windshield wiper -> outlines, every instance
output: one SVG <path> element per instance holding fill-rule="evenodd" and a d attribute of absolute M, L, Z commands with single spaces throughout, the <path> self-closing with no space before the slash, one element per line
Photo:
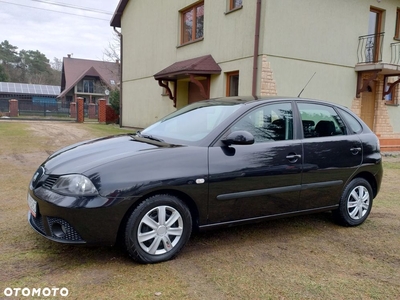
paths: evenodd
<path fill-rule="evenodd" d="M 165 141 L 161 139 L 153 136 L 151 135 L 142 134 L 139 130 L 138 132 L 137 130 L 136 135 L 140 137 L 145 138 L 156 141 L 160 142 L 164 142 Z"/>

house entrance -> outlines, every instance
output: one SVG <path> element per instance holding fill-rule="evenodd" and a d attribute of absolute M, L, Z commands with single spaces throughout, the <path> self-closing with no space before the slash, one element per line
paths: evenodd
<path fill-rule="evenodd" d="M 374 130 L 375 107 L 376 91 L 376 83 L 373 81 L 371 81 L 368 87 L 368 91 L 366 91 L 362 93 L 361 107 L 361 114 L 360 116 L 363 121 L 368 125 L 371 130 Z"/>
<path fill-rule="evenodd" d="M 208 99 L 201 91 L 199 87 L 199 86 L 192 82 L 189 82 L 188 85 L 188 104 L 190 104 L 199 101 Z M 199 83 L 203 86 L 204 90 L 208 90 L 208 80 L 204 79 L 206 80 L 198 80 Z"/>

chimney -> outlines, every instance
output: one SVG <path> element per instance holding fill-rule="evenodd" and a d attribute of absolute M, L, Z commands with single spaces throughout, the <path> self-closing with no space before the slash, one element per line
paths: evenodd
<path fill-rule="evenodd" d="M 67 54 L 68 58 L 71 58 L 71 54 Z"/>

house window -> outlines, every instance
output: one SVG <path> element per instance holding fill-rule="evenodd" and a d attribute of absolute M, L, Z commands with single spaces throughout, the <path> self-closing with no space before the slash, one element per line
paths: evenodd
<path fill-rule="evenodd" d="M 390 93 L 384 96 L 385 102 L 385 104 L 390 105 L 397 105 L 398 103 L 398 92 L 399 84 L 397 84 L 392 88 L 391 93 Z M 387 82 L 385 88 L 385 92 L 389 91 L 389 90 L 392 85 L 394 81 L 398 79 L 398 77 L 389 77 L 388 81 L 392 81 L 391 82 Z M 395 79 L 392 79 L 393 78 Z"/>
<path fill-rule="evenodd" d="M 229 9 L 232 10 L 239 8 L 243 7 L 242 6 L 242 0 L 229 0 L 230 4 L 229 2 Z"/>
<path fill-rule="evenodd" d="M 86 93 L 93 93 L 94 91 L 94 81 L 92 80 L 83 80 L 83 92 Z"/>
<path fill-rule="evenodd" d="M 199 2 L 201 3 L 196 4 L 185 10 L 181 11 L 181 25 L 182 31 L 181 44 L 183 44 L 201 39 L 203 38 L 204 24 L 204 2 Z"/>
<path fill-rule="evenodd" d="M 394 39 L 400 40 L 400 8 L 397 8 L 396 19 L 396 25 Z"/>
<path fill-rule="evenodd" d="M 237 71 L 233 72 L 227 73 L 227 81 L 226 96 L 238 96 L 239 84 L 239 71 Z"/>

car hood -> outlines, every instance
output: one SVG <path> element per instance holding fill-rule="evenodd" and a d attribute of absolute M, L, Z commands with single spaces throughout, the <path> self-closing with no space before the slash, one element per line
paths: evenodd
<path fill-rule="evenodd" d="M 145 153 L 162 148 L 180 147 L 179 146 L 150 140 L 130 135 L 120 135 L 91 140 L 72 145 L 62 149 L 51 155 L 43 164 L 47 174 L 55 174 L 59 175 L 66 174 L 74 174 L 86 172 L 93 168 L 128 157 L 145 154 Z"/>

